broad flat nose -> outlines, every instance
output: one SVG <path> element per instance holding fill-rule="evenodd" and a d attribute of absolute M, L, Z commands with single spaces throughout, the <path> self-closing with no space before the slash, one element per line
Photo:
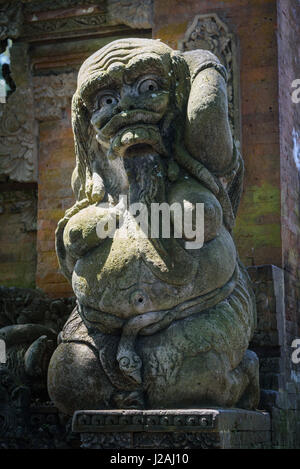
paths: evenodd
<path fill-rule="evenodd" d="M 118 109 L 119 107 L 120 111 L 133 110 L 136 108 L 136 102 L 137 94 L 135 90 L 130 86 L 128 85 L 124 85 L 124 86 L 121 93 L 120 99 L 118 105 Z"/>
<path fill-rule="evenodd" d="M 118 111 L 119 109 L 119 112 L 125 111 L 137 109 L 136 108 L 135 102 L 132 96 L 126 96 L 119 101 L 117 108 Z"/>

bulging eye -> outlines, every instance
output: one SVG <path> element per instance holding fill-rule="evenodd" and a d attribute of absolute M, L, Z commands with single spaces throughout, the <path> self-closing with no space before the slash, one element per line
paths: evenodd
<path fill-rule="evenodd" d="M 129 365 L 130 361 L 128 357 L 123 357 L 119 360 L 119 364 L 121 368 L 127 368 Z"/>
<path fill-rule="evenodd" d="M 140 93 L 144 93 L 158 90 L 159 87 L 157 82 L 153 79 L 147 79 L 143 81 L 142 81 L 138 88 Z"/>
<path fill-rule="evenodd" d="M 107 94 L 100 96 L 98 99 L 98 103 L 99 107 L 116 105 L 117 104 L 117 100 L 115 96 L 111 94 Z"/>

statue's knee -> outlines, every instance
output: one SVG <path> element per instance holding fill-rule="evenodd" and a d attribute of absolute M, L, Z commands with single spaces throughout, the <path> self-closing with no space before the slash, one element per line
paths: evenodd
<path fill-rule="evenodd" d="M 93 349 L 85 344 L 77 343 L 61 343 L 57 348 L 52 357 L 49 365 L 48 376 L 48 390 L 50 398 L 58 408 L 67 414 L 71 414 L 76 410 L 86 408 L 94 409 L 99 408 L 105 408 L 105 403 L 109 400 L 112 388 L 103 371 L 97 355 Z"/>

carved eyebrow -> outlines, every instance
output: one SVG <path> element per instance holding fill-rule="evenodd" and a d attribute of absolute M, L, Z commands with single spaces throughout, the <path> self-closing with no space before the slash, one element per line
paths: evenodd
<path fill-rule="evenodd" d="M 140 61 L 141 60 L 137 61 L 135 56 L 129 63 L 126 67 L 124 74 L 125 76 L 126 82 L 130 84 L 133 81 L 138 77 L 142 75 L 145 75 L 150 72 L 154 75 L 156 73 L 160 75 L 167 75 L 167 72 L 160 58 L 151 56 L 143 58 L 143 66 L 141 70 L 141 66 Z"/>
<path fill-rule="evenodd" d="M 106 73 L 106 74 L 98 77 L 97 84 L 97 89 L 100 90 L 106 88 L 114 88 L 117 84 L 117 79 L 116 81 L 115 77 L 111 76 L 111 74 Z"/>
<path fill-rule="evenodd" d="M 80 92 L 81 97 L 88 107 L 93 106 L 93 102 L 99 92 L 104 89 L 113 89 L 117 87 L 119 82 L 116 78 L 117 78 L 106 72 L 103 72 L 98 74 L 96 73 L 93 74 L 93 78 L 88 81 L 86 85 L 84 83 L 81 87 Z"/>
<path fill-rule="evenodd" d="M 129 84 L 136 80 L 136 79 L 141 76 L 141 71 L 143 76 L 149 73 L 156 73 L 165 77 L 167 76 L 167 72 L 159 56 L 149 55 L 143 58 L 143 66 L 141 70 L 141 60 L 140 56 L 145 54 L 137 54 L 126 65 L 122 62 L 118 62 L 119 67 L 112 63 L 108 69 L 100 71 L 96 70 L 89 74 L 89 80 L 81 85 L 80 93 L 81 97 L 88 107 L 92 106 L 97 93 L 103 89 L 108 88 L 112 89 L 122 85 L 123 79 Z"/>

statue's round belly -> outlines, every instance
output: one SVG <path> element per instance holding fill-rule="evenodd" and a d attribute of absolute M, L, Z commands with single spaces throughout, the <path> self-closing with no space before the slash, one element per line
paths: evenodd
<path fill-rule="evenodd" d="M 236 252 L 232 238 L 226 230 L 222 229 L 218 237 L 206 244 L 200 249 L 186 251 L 174 239 L 163 245 L 146 239 L 108 239 L 103 243 L 78 260 L 73 272 L 72 283 L 74 291 L 80 303 L 94 309 L 113 314 L 121 318 L 127 318 L 150 311 L 169 309 L 188 299 L 203 295 L 225 285 L 233 274 L 236 263 Z"/>

